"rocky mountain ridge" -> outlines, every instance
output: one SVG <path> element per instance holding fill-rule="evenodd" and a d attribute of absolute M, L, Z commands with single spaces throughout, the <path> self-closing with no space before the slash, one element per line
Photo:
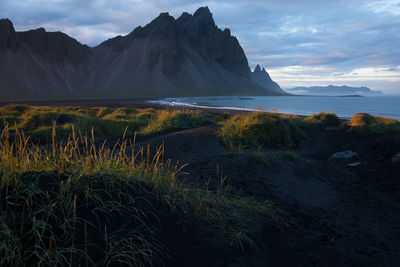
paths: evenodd
<path fill-rule="evenodd" d="M 276 85 L 261 84 L 252 80 L 253 75 L 249 68 L 246 56 L 237 39 L 231 33 L 229 29 L 221 30 L 216 26 L 211 13 L 207 7 L 201 7 L 192 15 L 184 12 L 177 20 L 167 13 L 162 13 L 146 26 L 135 28 L 129 35 L 112 38 L 95 47 L 89 47 L 61 32 L 46 32 L 43 28 L 17 33 L 9 19 L 0 19 L 0 94 L 1 99 L 42 99 L 109 98 L 181 96 L 240 95 L 280 95 L 284 93 L 276 90 Z"/>

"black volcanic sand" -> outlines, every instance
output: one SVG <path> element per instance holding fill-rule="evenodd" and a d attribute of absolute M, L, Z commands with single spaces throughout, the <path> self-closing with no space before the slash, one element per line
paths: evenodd
<path fill-rule="evenodd" d="M 160 216 L 161 228 L 159 239 L 165 244 L 171 257 L 165 261 L 166 266 L 400 266 L 400 163 L 391 163 L 391 157 L 400 151 L 400 137 L 397 133 L 364 136 L 351 132 L 319 126 L 310 126 L 305 131 L 307 137 L 296 150 L 300 158 L 284 158 L 269 163 L 261 161 L 248 150 L 240 153 L 228 151 L 217 139 L 215 133 L 219 126 L 206 126 L 198 128 L 173 132 L 156 136 L 138 137 L 138 145 L 150 144 L 152 148 L 165 143 L 165 158 L 189 164 L 185 169 L 186 174 L 179 178 L 190 184 L 204 185 L 209 181 L 217 181 L 217 167 L 227 178 L 227 182 L 235 193 L 254 197 L 260 200 L 272 200 L 281 211 L 284 223 L 278 226 L 265 223 L 258 238 L 259 251 L 247 251 L 245 255 L 231 245 L 229 240 L 216 229 L 198 220 L 189 214 L 182 214 L 173 218 L 167 213 Z M 330 161 L 328 159 L 334 152 L 352 150 L 359 154 L 358 159 Z M 139 102 L 119 106 L 164 108 L 160 106 L 143 104 Z M 246 112 L 213 110 L 201 110 L 208 113 L 217 114 L 228 112 L 238 114 Z M 346 165 L 359 161 L 361 165 L 352 168 Z M 104 106 L 103 102 L 95 106 Z M 259 227 L 258 221 L 254 227 Z"/>
<path fill-rule="evenodd" d="M 302 160 L 284 159 L 271 163 L 264 163 L 256 158 L 252 153 L 237 153 L 226 150 L 215 137 L 216 125 L 175 132 L 141 141 L 140 145 L 150 144 L 154 147 L 164 142 L 166 158 L 190 164 L 185 169 L 187 173 L 183 178 L 186 182 L 203 183 L 217 180 L 217 166 L 227 178 L 227 182 L 236 193 L 251 196 L 261 200 L 272 200 L 282 211 L 285 224 L 278 228 L 265 226 L 262 234 L 259 238 L 261 251 L 244 255 L 224 244 L 219 237 L 208 228 L 192 228 L 196 237 L 186 235 L 174 237 L 165 240 L 173 259 L 170 266 L 362 266 L 400 266 L 400 164 L 391 162 L 391 157 L 400 151 L 400 137 L 392 134 L 363 137 L 356 134 L 317 126 L 310 127 L 306 133 L 308 138 L 297 150 Z M 358 158 L 350 160 L 329 161 L 328 159 L 334 152 L 350 150 L 360 153 Z M 346 164 L 360 161 L 360 166 L 350 167 Z"/>

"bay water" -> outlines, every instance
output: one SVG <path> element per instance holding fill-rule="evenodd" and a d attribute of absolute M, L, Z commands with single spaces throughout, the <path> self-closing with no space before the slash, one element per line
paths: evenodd
<path fill-rule="evenodd" d="M 221 96 L 217 97 L 190 97 L 168 98 L 149 101 L 155 103 L 172 106 L 183 107 L 192 107 L 222 109 L 249 110 L 272 111 L 282 113 L 302 115 L 309 115 L 320 112 L 332 112 L 342 118 L 350 118 L 356 113 L 367 113 L 380 116 L 394 118 L 400 120 L 400 96 L 359 97 L 343 97 L 321 96 L 256 96 L 252 97 L 234 96 Z"/>

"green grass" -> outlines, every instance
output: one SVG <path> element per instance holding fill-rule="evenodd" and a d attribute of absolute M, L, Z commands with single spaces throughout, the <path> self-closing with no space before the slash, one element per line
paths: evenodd
<path fill-rule="evenodd" d="M 140 133 L 144 134 L 148 134 L 165 132 L 170 130 L 183 129 L 187 129 L 194 128 L 215 123 L 213 119 L 199 112 L 171 111 L 160 111 L 149 123 Z"/>
<path fill-rule="evenodd" d="M 235 150 L 249 148 L 257 148 L 258 146 L 262 146 L 278 148 L 286 148 L 291 147 L 294 143 L 291 134 L 291 129 L 294 130 L 298 127 L 288 119 L 283 119 L 278 115 L 273 113 L 259 112 L 255 112 L 247 115 L 239 116 L 235 116 L 221 123 L 221 128 L 218 133 L 218 137 L 226 147 Z"/>
<path fill-rule="evenodd" d="M 312 115 L 305 118 L 304 121 L 305 122 L 311 124 L 320 124 L 330 126 L 339 126 L 341 123 L 340 119 L 333 113 L 321 112 L 317 114 L 312 114 Z"/>
<path fill-rule="evenodd" d="M 145 109 L 125 108 L 89 107 L 70 106 L 62 107 L 35 106 L 9 105 L 0 108 L 0 127 L 4 127 L 8 123 L 12 131 L 15 127 L 21 129 L 35 141 L 42 143 L 50 142 L 52 132 L 53 122 L 56 123 L 57 136 L 60 140 L 65 138 L 70 134 L 73 126 L 76 132 L 83 134 L 90 134 L 92 128 L 97 139 L 118 139 L 124 132 L 128 136 L 132 136 L 136 133 L 144 135 L 161 133 L 173 130 L 187 129 L 216 123 L 213 117 L 204 115 L 198 112 L 175 110 L 170 111 L 166 110 L 159 111 L 149 108 Z"/>
<path fill-rule="evenodd" d="M 164 159 L 164 149 L 161 145 L 153 154 L 149 148 L 138 148 L 131 140 L 123 138 L 112 146 L 97 143 L 92 130 L 91 136 L 77 134 L 71 125 L 71 135 L 65 140 L 57 141 L 57 129 L 54 124 L 52 128 L 51 142 L 46 146 L 34 144 L 19 128 L 14 128 L 12 138 L 7 123 L 0 136 L 0 170 L 1 176 L 0 197 L 0 265 L 114 265 L 120 263 L 132 266 L 139 266 L 151 264 L 163 264 L 159 261 L 167 256 L 167 250 L 157 239 L 161 221 L 157 215 L 162 211 L 174 217 L 181 213 L 192 213 L 201 220 L 228 235 L 236 246 L 244 252 L 248 248 L 254 249 L 257 234 L 251 224 L 261 214 L 267 215 L 272 220 L 279 220 L 276 209 L 270 202 L 233 195 L 224 184 L 222 179 L 219 187 L 214 190 L 199 187 L 187 186 L 176 179 L 184 167 Z"/>
<path fill-rule="evenodd" d="M 351 129 L 355 129 L 362 133 L 366 134 L 371 133 L 376 133 L 378 134 L 390 132 L 396 132 L 400 131 L 400 122 L 395 119 L 382 117 L 378 116 L 374 116 L 366 113 L 356 113 L 351 120 L 346 123 Z"/>
<path fill-rule="evenodd" d="M 7 116 L 18 117 L 27 112 L 31 109 L 29 106 L 21 105 L 10 104 L 2 107 L 0 107 L 0 114 L 6 114 Z"/>
<path fill-rule="evenodd" d="M 73 114 L 55 113 L 39 113 L 37 114 L 33 114 L 24 118 L 20 125 L 32 139 L 40 142 L 41 143 L 49 142 L 51 139 L 53 123 L 56 123 L 57 136 L 63 139 L 72 133 L 73 126 L 77 131 L 86 134 L 90 133 L 93 128 L 96 136 L 100 138 L 114 139 L 122 136 L 125 130 L 127 135 L 133 135 L 141 127 L 134 121 L 120 121 L 104 119 L 93 117 L 78 116 Z"/>

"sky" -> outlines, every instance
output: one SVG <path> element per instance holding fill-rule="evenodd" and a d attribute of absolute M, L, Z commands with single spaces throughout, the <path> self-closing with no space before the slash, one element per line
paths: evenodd
<path fill-rule="evenodd" d="M 217 25 L 221 28 L 230 28 L 233 35 L 237 37 L 247 56 L 252 69 L 258 64 L 267 69 L 273 79 L 283 88 L 299 86 L 330 85 L 366 86 L 375 90 L 380 90 L 387 94 L 400 94 L 400 0 L 273 0 L 229 0 L 207 1 L 185 0 L 84 0 L 0 0 L 0 18 L 8 18 L 12 20 L 15 28 L 19 31 L 43 27 L 48 31 L 62 31 L 85 44 L 94 46 L 109 38 L 119 35 L 126 35 L 138 26 L 144 26 L 162 12 L 168 12 L 176 18 L 184 12 L 194 13 L 198 7 L 208 6 Z"/>

